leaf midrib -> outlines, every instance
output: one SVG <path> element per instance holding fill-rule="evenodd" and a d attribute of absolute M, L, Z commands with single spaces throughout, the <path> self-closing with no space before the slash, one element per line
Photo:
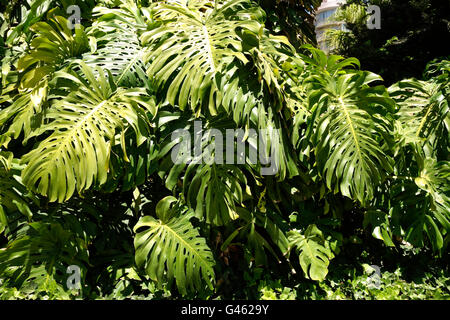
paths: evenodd
<path fill-rule="evenodd" d="M 138 53 L 126 66 L 122 71 L 119 77 L 117 78 L 116 83 L 119 84 L 125 75 L 131 68 L 136 62 L 137 60 L 141 58 L 142 54 L 143 53 Z"/>
<path fill-rule="evenodd" d="M 212 67 L 213 69 L 212 71 L 215 75 L 216 71 L 216 64 L 214 59 L 213 50 L 214 50 L 207 26 L 206 24 L 202 24 L 202 29 L 206 39 L 207 45 L 208 57 L 209 63 Z"/>
<path fill-rule="evenodd" d="M 159 227 L 160 227 L 166 230 L 171 231 L 169 232 L 175 236 L 175 238 L 176 238 L 180 240 L 180 242 L 184 243 L 186 247 L 190 249 L 194 254 L 195 255 L 199 257 L 203 264 L 209 270 L 211 269 L 208 264 L 208 261 L 203 258 L 197 250 L 193 247 L 186 241 L 175 232 L 169 225 L 164 223 L 160 220 L 159 223 Z"/>
<path fill-rule="evenodd" d="M 418 128 L 416 132 L 416 137 L 420 137 L 420 135 L 424 126 L 425 126 L 425 122 L 428 118 L 431 112 L 434 107 L 435 102 L 431 103 L 430 102 L 429 108 L 428 106 L 427 111 L 424 116 L 423 116 Z"/>
<path fill-rule="evenodd" d="M 343 97 L 339 97 L 338 99 L 339 103 L 340 106 L 343 111 L 348 123 L 351 130 L 351 133 L 355 142 L 356 149 L 358 156 L 358 157 L 361 161 L 363 160 L 359 143 L 359 140 L 357 134 L 353 125 L 353 122 L 342 98 Z"/>
<path fill-rule="evenodd" d="M 69 130 L 65 132 L 67 133 L 64 138 L 57 150 L 55 150 L 55 155 L 52 159 L 56 158 L 56 155 L 60 154 L 62 151 L 63 147 L 67 145 L 68 142 L 73 135 L 73 133 L 79 130 L 86 122 L 94 114 L 101 108 L 110 101 L 106 100 L 105 100 L 101 102 L 94 108 L 85 116 L 83 118 L 81 121 Z"/>

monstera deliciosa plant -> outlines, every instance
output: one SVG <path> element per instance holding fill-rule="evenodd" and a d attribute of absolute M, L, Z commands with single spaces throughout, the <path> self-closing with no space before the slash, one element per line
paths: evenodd
<path fill-rule="evenodd" d="M 238 265 L 248 271 L 256 267 L 290 272 L 317 281 L 324 280 L 344 240 L 343 233 L 347 216 L 360 215 L 363 229 L 391 247 L 406 242 L 418 247 L 430 246 L 438 256 L 447 250 L 450 228 L 448 140 L 449 130 L 449 61 L 431 64 L 424 80 L 408 79 L 386 89 L 378 75 L 360 69 L 359 61 L 326 54 L 307 44 L 298 50 L 285 38 L 266 28 L 266 12 L 252 0 L 78 1 L 30 0 L 10 2 L 0 17 L 3 44 L 0 107 L 0 231 L 4 240 L 0 254 L 0 283 L 22 290 L 29 288 L 57 297 L 69 297 L 65 281 L 67 266 L 76 265 L 81 269 L 83 294 L 113 292 L 133 281 L 168 288 L 182 295 L 201 295 L 220 291 L 229 271 Z M 233 161 L 199 161 L 207 150 L 217 159 L 226 152 L 216 135 L 208 134 L 198 141 L 197 123 L 204 132 L 242 132 L 231 147 Z M 265 161 L 251 161 L 251 149 L 260 147 L 276 165 L 272 174 L 262 174 Z M 201 144 L 200 154 L 180 153 L 177 148 L 186 137 Z M 80 10 L 79 21 L 67 12 L 74 3 Z M 175 140 L 173 133 L 181 129 L 188 134 Z M 251 132 L 269 132 L 260 141 Z M 245 141 L 244 156 L 237 151 Z M 181 156 L 183 161 L 174 161 L 173 154 Z M 105 282 L 105 287 L 98 288 L 99 279 Z"/>

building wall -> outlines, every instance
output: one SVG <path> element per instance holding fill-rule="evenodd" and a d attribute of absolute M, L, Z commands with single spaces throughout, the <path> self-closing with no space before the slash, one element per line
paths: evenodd
<path fill-rule="evenodd" d="M 325 31 L 332 28 L 339 30 L 344 30 L 345 26 L 343 22 L 336 21 L 332 21 L 330 18 L 336 11 L 338 7 L 346 2 L 345 0 L 324 0 L 319 8 L 317 9 L 316 14 L 315 26 L 316 34 L 317 39 L 319 48 L 325 51 L 325 52 L 329 52 L 331 48 L 328 47 L 325 41 L 324 37 Z"/>

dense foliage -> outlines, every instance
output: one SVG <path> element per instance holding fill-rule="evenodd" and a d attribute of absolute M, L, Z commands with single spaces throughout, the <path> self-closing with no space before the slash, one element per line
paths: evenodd
<path fill-rule="evenodd" d="M 447 258 L 450 226 L 449 183 L 449 128 L 450 62 L 445 60 L 428 65 L 424 79 L 405 79 L 386 89 L 379 75 L 361 70 L 359 60 L 326 54 L 307 44 L 297 50 L 285 36 L 276 35 L 266 22 L 268 14 L 253 0 L 77 1 L 31 0 L 11 2 L 1 8 L 2 62 L 0 108 L 0 298 L 144 298 L 185 297 L 208 298 L 238 297 L 265 298 L 274 294 L 264 287 L 283 280 L 283 287 L 299 287 L 297 298 L 332 298 L 324 292 L 337 275 L 340 258 L 352 259 L 352 245 L 373 246 L 394 258 L 412 249 L 422 260 L 440 261 Z M 227 129 L 242 129 L 237 138 L 247 142 L 242 164 L 200 161 L 207 153 L 219 158 L 225 154 L 219 138 L 207 129 L 218 129 L 225 137 Z M 74 265 L 81 267 L 81 290 L 66 288 L 67 267 Z M 265 161 L 251 161 L 252 146 L 271 158 L 277 169 L 264 175 Z M 187 154 L 176 146 L 188 138 L 202 146 L 201 153 Z M 81 23 L 71 27 L 70 5 L 75 3 L 81 7 Z M 433 298 L 448 296 L 448 286 L 433 284 L 441 290 Z M 188 137 L 173 139 L 176 129 L 184 129 Z M 260 296 L 243 292 L 255 283 Z M 377 293 L 367 292 L 346 298 L 368 298 Z M 303 291 L 318 281 L 317 294 Z M 203 139 L 198 139 L 197 122 L 202 121 Z M 242 157 L 234 140 L 234 161 Z M 258 139 L 251 132 L 268 132 Z M 446 271 L 442 271 L 439 282 L 446 281 Z M 173 162 L 172 154 L 178 155 L 183 161 Z M 426 288 L 421 298 L 431 297 Z"/>
<path fill-rule="evenodd" d="M 448 59 L 449 53 L 446 43 L 450 35 L 450 23 L 449 19 L 450 1 L 432 0 L 348 0 L 338 11 L 337 16 L 338 20 L 346 22 L 346 31 L 335 30 L 330 38 L 338 43 L 335 53 L 347 57 L 357 57 L 364 67 L 381 75 L 388 85 L 406 78 L 414 77 L 420 78 L 424 69 L 428 62 L 434 59 Z M 380 29 L 370 29 L 366 27 L 367 18 L 375 12 L 368 10 L 368 5 L 377 5 L 380 9 Z"/>

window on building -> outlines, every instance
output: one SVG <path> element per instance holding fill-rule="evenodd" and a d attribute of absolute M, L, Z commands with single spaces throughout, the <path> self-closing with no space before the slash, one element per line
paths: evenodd
<path fill-rule="evenodd" d="M 336 9 L 332 9 L 330 10 L 329 10 L 319 13 L 316 18 L 317 24 L 321 24 L 329 21 L 327 20 L 335 13 Z"/>

